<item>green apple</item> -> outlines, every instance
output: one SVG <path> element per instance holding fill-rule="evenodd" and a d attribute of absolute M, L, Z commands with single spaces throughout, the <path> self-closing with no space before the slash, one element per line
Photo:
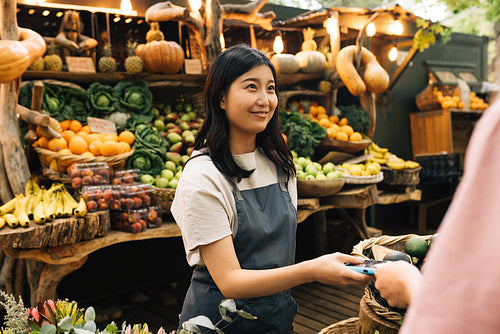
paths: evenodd
<path fill-rule="evenodd" d="M 170 181 L 169 180 L 168 186 L 169 188 L 176 189 L 177 187 L 178 181 L 179 180 L 175 178 L 173 179 Z"/>
<path fill-rule="evenodd" d="M 319 171 L 314 164 L 310 164 L 305 167 L 305 171 L 307 174 L 316 176 L 317 175 Z"/>
<path fill-rule="evenodd" d="M 297 179 L 305 179 L 307 175 L 304 171 L 300 170 L 298 170 L 296 174 Z"/>
<path fill-rule="evenodd" d="M 294 150 L 291 150 L 292 155 L 294 159 L 297 159 L 298 157 L 297 151 L 296 153 Z"/>
<path fill-rule="evenodd" d="M 326 176 L 327 179 L 336 179 L 337 177 L 337 175 L 335 171 L 331 171 L 327 173 Z"/>
<path fill-rule="evenodd" d="M 161 178 L 164 178 L 168 180 L 169 181 L 173 179 L 175 175 L 173 171 L 169 169 L 163 169 L 160 174 Z"/>
<path fill-rule="evenodd" d="M 316 180 L 325 180 L 327 179 L 326 175 L 321 172 L 317 172 L 319 173 L 316 176 Z"/>
<path fill-rule="evenodd" d="M 323 168 L 321 164 L 317 162 L 313 162 L 311 163 L 318 171 L 322 171 L 322 167 Z"/>
<path fill-rule="evenodd" d="M 164 163 L 164 169 L 166 169 L 170 170 L 175 173 L 177 172 L 177 164 L 176 166 L 175 162 L 169 160 Z"/>
<path fill-rule="evenodd" d="M 305 168 L 311 163 L 310 159 L 308 159 L 304 157 L 298 157 L 297 159 L 297 163 L 303 167 L 304 168 Z"/>
<path fill-rule="evenodd" d="M 335 170 L 335 166 L 332 162 L 328 162 L 323 165 L 323 172 L 326 174 Z"/>
<path fill-rule="evenodd" d="M 309 174 L 307 175 L 306 176 L 305 180 L 315 180 L 316 179 L 314 175 Z"/>
<path fill-rule="evenodd" d="M 169 184 L 170 181 L 168 179 L 161 177 L 160 178 L 156 180 L 156 186 L 160 188 L 167 188 Z"/>
<path fill-rule="evenodd" d="M 296 163 L 295 162 L 295 167 L 296 171 L 303 171 L 303 168 L 300 164 Z"/>
<path fill-rule="evenodd" d="M 154 177 L 148 174 L 145 174 L 141 176 L 140 179 L 141 182 L 146 183 L 153 184 L 155 180 Z"/>

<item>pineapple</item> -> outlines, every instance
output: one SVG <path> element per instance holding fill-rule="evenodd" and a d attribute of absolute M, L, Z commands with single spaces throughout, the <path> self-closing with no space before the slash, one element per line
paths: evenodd
<path fill-rule="evenodd" d="M 141 72 L 143 68 L 143 63 L 140 57 L 136 55 L 135 50 L 137 46 L 137 44 L 138 43 L 129 41 L 127 44 L 128 52 L 128 56 L 125 61 L 125 68 L 127 72 L 135 73 L 136 72 Z"/>
<path fill-rule="evenodd" d="M 56 53 L 57 47 L 55 43 L 56 42 L 51 42 L 47 47 L 47 53 L 44 57 L 43 59 L 44 65 L 44 69 L 47 71 L 62 71 L 63 67 L 63 63 L 61 57 Z"/>
<path fill-rule="evenodd" d="M 146 36 L 146 40 L 148 43 L 154 41 L 159 41 L 164 40 L 164 35 L 162 31 L 160 29 L 159 22 L 151 22 L 150 28 L 152 28 L 147 32 Z"/>
<path fill-rule="evenodd" d="M 43 71 L 44 69 L 44 61 L 42 57 L 38 57 L 28 68 L 28 70 L 37 71 Z"/>
<path fill-rule="evenodd" d="M 314 30 L 308 27 L 308 28 L 303 30 L 304 40 L 302 44 L 302 51 L 316 51 L 317 49 L 317 44 L 314 40 L 313 38 L 315 33 Z"/>
<path fill-rule="evenodd" d="M 103 55 L 99 60 L 98 64 L 98 68 L 100 72 L 106 72 L 111 73 L 116 71 L 116 61 L 111 55 L 111 44 L 107 42 L 104 46 L 103 51 Z"/>

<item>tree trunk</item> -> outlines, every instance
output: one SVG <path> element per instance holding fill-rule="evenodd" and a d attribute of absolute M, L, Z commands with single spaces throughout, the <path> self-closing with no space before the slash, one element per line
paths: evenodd
<path fill-rule="evenodd" d="M 12 198 L 14 194 L 19 194 L 24 192 L 24 188 L 30 177 L 30 173 L 25 153 L 20 141 L 20 130 L 18 120 L 16 114 L 17 102 L 20 78 L 11 82 L 0 86 L 0 160 L 0 200 L 4 202 Z M 0 6 L 0 36 L 5 40 L 13 40 L 17 41 L 19 37 L 16 15 L 16 0 L 4 0 Z"/>

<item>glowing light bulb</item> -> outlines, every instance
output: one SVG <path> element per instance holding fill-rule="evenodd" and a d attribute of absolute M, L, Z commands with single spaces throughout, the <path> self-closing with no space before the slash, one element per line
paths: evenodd
<path fill-rule="evenodd" d="M 127 12 L 131 12 L 132 11 L 132 7 L 131 2 L 130 0 L 121 0 L 120 9 Z"/>
<path fill-rule="evenodd" d="M 284 48 L 283 40 L 281 35 L 277 35 L 275 38 L 273 46 L 274 53 L 275 51 L 277 55 L 283 52 Z"/>
<path fill-rule="evenodd" d="M 390 50 L 388 56 L 388 57 L 390 61 L 394 61 L 396 60 L 398 55 L 398 51 L 396 46 L 393 46 Z"/>
<path fill-rule="evenodd" d="M 201 9 L 202 4 L 201 0 L 189 0 L 189 2 L 190 6 L 193 11 L 199 11 L 200 7 Z"/>
<path fill-rule="evenodd" d="M 221 33 L 219 38 L 220 40 L 221 50 L 224 50 L 225 48 L 225 41 L 223 33 Z"/>
<path fill-rule="evenodd" d="M 48 10 L 44 10 L 42 13 L 43 16 L 48 16 L 50 13 L 50 11 Z"/>
<path fill-rule="evenodd" d="M 402 35 L 402 34 L 404 30 L 402 24 L 399 20 L 395 20 L 393 24 L 392 25 L 391 29 L 394 35 Z"/>
<path fill-rule="evenodd" d="M 376 33 L 376 28 L 374 23 L 372 22 L 371 22 L 367 25 L 366 29 L 366 33 L 368 37 L 373 37 Z"/>

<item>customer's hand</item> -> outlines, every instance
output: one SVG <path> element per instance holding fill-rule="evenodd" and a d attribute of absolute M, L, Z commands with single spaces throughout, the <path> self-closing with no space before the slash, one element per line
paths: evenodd
<path fill-rule="evenodd" d="M 391 306 L 395 307 L 406 308 L 411 302 L 412 297 L 420 284 L 421 280 L 421 273 L 415 266 L 404 261 L 395 261 L 378 265 L 375 274 L 375 286 L 382 296 Z"/>

